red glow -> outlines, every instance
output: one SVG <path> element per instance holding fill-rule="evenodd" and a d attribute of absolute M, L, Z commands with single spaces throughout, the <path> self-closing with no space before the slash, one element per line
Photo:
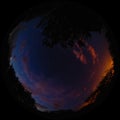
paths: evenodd
<path fill-rule="evenodd" d="M 80 60 L 83 64 L 87 64 L 87 62 L 86 58 L 82 52 L 82 50 L 80 51 L 73 50 L 74 55 L 75 53 L 76 58 Z"/>
<path fill-rule="evenodd" d="M 97 59 L 97 54 L 94 48 L 90 45 L 89 44 L 87 48 L 88 50 L 88 51 L 90 54 L 93 60 L 93 64 L 95 64 Z"/>

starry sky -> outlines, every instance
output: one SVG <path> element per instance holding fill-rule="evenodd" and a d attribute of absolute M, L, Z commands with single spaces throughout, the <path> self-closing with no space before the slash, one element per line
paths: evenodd
<path fill-rule="evenodd" d="M 77 43 L 71 48 L 63 48 L 58 44 L 53 47 L 54 48 L 49 48 L 43 45 L 42 41 L 45 36 L 42 35 L 42 32 L 45 26 L 36 27 L 42 18 L 43 17 L 37 17 L 33 19 L 19 23 L 14 30 L 10 33 L 10 37 L 13 37 L 13 43 L 16 45 L 12 48 L 10 60 L 10 65 L 12 65 L 19 80 L 23 84 L 24 88 L 31 92 L 34 99 L 36 103 L 36 107 L 41 111 L 47 111 L 51 110 L 51 111 L 64 109 L 65 110 L 70 109 L 75 110 L 85 102 L 85 101 L 97 87 L 102 79 L 106 74 L 113 66 L 113 61 L 109 51 L 109 45 L 105 36 L 104 32 L 98 33 L 100 32 L 91 31 L 92 38 L 80 38 L 86 46 L 81 48 Z"/>

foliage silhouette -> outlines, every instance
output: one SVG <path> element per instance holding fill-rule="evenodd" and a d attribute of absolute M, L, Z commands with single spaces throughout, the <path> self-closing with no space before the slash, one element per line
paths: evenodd
<path fill-rule="evenodd" d="M 10 95 L 12 93 L 13 98 L 14 98 L 20 102 L 21 103 L 23 104 L 20 104 L 24 106 L 22 107 L 24 107 L 31 110 L 35 110 L 36 109 L 34 105 L 35 103 L 34 99 L 31 97 L 31 93 L 29 91 L 25 90 L 21 83 L 20 83 L 18 79 L 15 75 L 15 72 L 13 68 L 11 67 L 13 66 L 10 66 L 8 72 L 8 79 L 10 80 L 7 80 L 9 87 L 8 87 L 10 91 Z"/>
<path fill-rule="evenodd" d="M 87 38 L 91 37 L 91 31 L 101 32 L 102 29 L 104 29 L 105 25 L 102 18 L 91 10 L 88 9 L 83 7 L 78 6 L 75 4 L 63 4 L 62 6 L 58 7 L 51 12 L 45 16 L 44 16 L 42 20 L 36 27 L 44 26 L 43 34 L 45 37 L 43 41 L 43 44 L 47 46 L 52 48 L 55 44 L 59 44 L 63 47 L 65 48 L 69 47 L 73 47 L 76 42 L 82 47 L 84 44 L 82 40 L 82 38 Z"/>

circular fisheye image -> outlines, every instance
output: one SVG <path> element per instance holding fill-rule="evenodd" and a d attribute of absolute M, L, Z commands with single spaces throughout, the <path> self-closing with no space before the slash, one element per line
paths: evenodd
<path fill-rule="evenodd" d="M 24 106 L 29 109 L 38 113 L 46 113 L 50 115 L 58 113 L 64 113 L 68 112 L 72 113 L 86 111 L 97 106 L 106 98 L 110 88 L 112 78 L 114 75 L 114 61 L 111 52 L 111 46 L 110 42 L 112 38 L 112 34 L 110 29 L 107 24 L 102 17 L 93 10 L 89 8 L 76 3 L 64 3 L 58 4 L 47 5 L 45 4 L 31 8 L 24 13 L 23 14 L 12 27 L 9 33 L 8 44 L 9 42 L 9 65 L 8 72 L 9 80 L 8 84 L 11 84 L 10 92 L 15 98 L 19 102 Z"/>

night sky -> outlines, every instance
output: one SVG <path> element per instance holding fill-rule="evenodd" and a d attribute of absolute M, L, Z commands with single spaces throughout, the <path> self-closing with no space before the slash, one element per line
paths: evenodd
<path fill-rule="evenodd" d="M 42 17 L 37 17 L 28 21 L 19 23 L 14 30 L 10 33 L 9 37 L 13 39 L 13 43 L 14 47 L 11 50 L 10 65 L 12 65 L 19 80 L 21 82 L 25 89 L 31 92 L 36 104 L 37 109 L 41 111 L 69 110 L 67 109 L 77 110 L 83 105 L 86 99 L 90 96 L 92 92 L 94 92 L 101 81 L 107 73 L 113 66 L 113 61 L 109 49 L 109 45 L 105 36 L 104 31 L 99 32 L 91 31 L 92 38 L 80 38 L 85 45 L 85 47 L 80 47 L 77 43 L 71 48 L 63 48 L 58 44 L 51 48 L 47 47 L 43 45 L 42 41 L 45 36 L 42 33 L 44 26 L 36 27 L 42 18 Z"/>

